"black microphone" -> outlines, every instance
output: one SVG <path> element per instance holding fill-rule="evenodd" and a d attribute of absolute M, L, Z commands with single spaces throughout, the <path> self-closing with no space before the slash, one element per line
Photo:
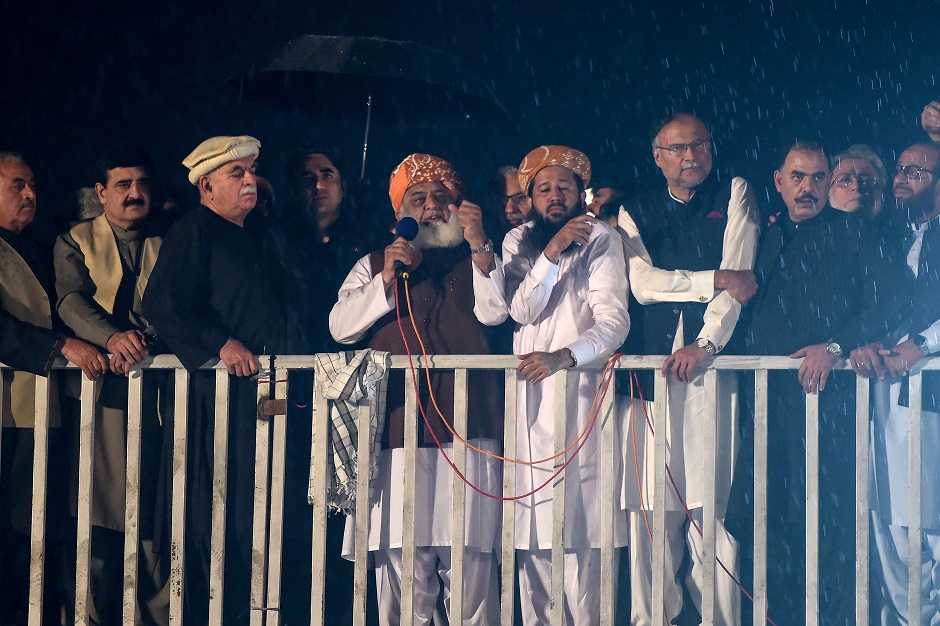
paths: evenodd
<path fill-rule="evenodd" d="M 396 228 L 396 232 L 397 236 L 403 238 L 409 242 L 415 239 L 419 231 L 419 224 L 414 218 L 406 216 L 399 221 Z M 396 260 L 394 263 L 395 275 L 397 279 L 407 269 L 403 262 Z"/>

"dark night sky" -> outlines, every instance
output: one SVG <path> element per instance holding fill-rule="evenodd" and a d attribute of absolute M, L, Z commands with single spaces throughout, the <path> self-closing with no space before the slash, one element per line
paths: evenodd
<path fill-rule="evenodd" d="M 284 153 L 302 138 L 336 146 L 352 165 L 361 154 L 364 103 L 351 102 L 349 120 L 317 119 L 278 107 L 241 101 L 228 79 L 264 59 L 276 45 L 304 33 L 375 36 L 414 41 L 456 53 L 492 88 L 512 120 L 454 128 L 373 126 L 368 173 L 379 183 L 405 154 L 419 150 L 435 152 L 455 162 L 474 187 L 499 165 L 518 162 L 528 150 L 542 143 L 566 143 L 586 151 L 601 174 L 649 177 L 653 172 L 646 135 L 650 121 L 673 106 L 693 108 L 712 125 L 720 166 L 748 176 L 765 199 L 778 143 L 799 134 L 817 136 L 834 151 L 858 140 L 873 144 L 887 162 L 920 135 L 919 114 L 926 101 L 940 97 L 940 1 L 895 2 L 843 0 L 820 2 L 741 0 L 736 2 L 502 3 L 415 0 L 409 3 L 295 0 L 213 3 L 185 2 L 53 3 L 38 1 L 30 7 L 5 8 L 0 33 L 4 54 L 0 103 L 0 148 L 24 152 L 41 182 L 40 209 L 64 215 L 72 210 L 74 189 L 88 183 L 95 155 L 110 142 L 132 140 L 151 150 L 163 180 L 186 189 L 185 170 L 178 162 L 202 139 L 215 134 L 253 134 L 262 141 L 262 167 L 278 184 Z"/>

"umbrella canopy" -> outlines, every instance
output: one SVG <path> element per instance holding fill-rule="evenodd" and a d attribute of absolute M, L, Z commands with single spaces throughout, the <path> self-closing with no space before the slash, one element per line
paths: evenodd
<path fill-rule="evenodd" d="M 273 55 L 272 60 L 259 68 L 253 68 L 243 77 L 241 86 L 244 97 L 254 101 L 296 107 L 310 115 L 337 117 L 362 114 L 359 106 L 373 101 L 372 114 L 378 120 L 400 125 L 418 122 L 445 122 L 449 120 L 488 120 L 508 117 L 491 89 L 464 66 L 455 55 L 412 42 L 370 37 L 305 35 L 289 42 Z"/>

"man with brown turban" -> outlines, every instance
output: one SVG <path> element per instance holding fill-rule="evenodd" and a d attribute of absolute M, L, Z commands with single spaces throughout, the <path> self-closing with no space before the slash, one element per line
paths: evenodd
<path fill-rule="evenodd" d="M 502 269 L 483 228 L 481 207 L 462 199 L 462 182 L 450 162 L 428 154 L 411 154 L 391 173 L 389 195 L 396 218 L 411 217 L 419 222 L 419 233 L 411 243 L 399 236 L 390 246 L 365 256 L 354 267 L 339 291 L 339 300 L 330 314 L 330 332 L 340 343 L 354 343 L 366 337 L 370 348 L 399 355 L 420 350 L 413 323 L 429 354 L 490 354 L 489 326 L 506 320 Z M 450 612 L 451 470 L 434 446 L 436 438 L 450 457 L 453 448 L 452 437 L 442 421 L 453 423 L 454 374 L 434 371 L 429 381 L 442 416 L 431 406 L 426 379 L 417 400 L 426 408 L 429 424 L 419 428 L 415 509 L 423 513 L 416 519 L 415 538 L 414 624 L 430 624 L 443 579 L 445 608 Z M 379 471 L 372 497 L 368 548 L 374 557 L 381 625 L 390 626 L 400 624 L 401 602 L 403 479 L 404 455 L 404 378 L 400 370 L 389 376 L 386 426 L 378 461 Z M 497 559 L 500 516 L 498 501 L 465 490 L 467 527 L 464 567 L 464 603 L 462 619 L 451 619 L 451 623 L 490 625 L 498 622 Z M 500 449 L 502 391 L 496 378 L 487 373 L 469 373 L 468 439 L 476 446 L 496 455 Z M 483 491 L 496 494 L 501 490 L 500 464 L 492 457 L 472 452 L 467 459 L 466 478 Z M 406 302 L 405 280 L 397 278 L 396 261 L 406 268 L 410 306 Z M 352 557 L 353 519 L 347 520 L 347 554 Z M 402 310 L 401 329 L 395 309 L 396 291 Z"/>
<path fill-rule="evenodd" d="M 546 459 L 554 455 L 555 375 L 559 370 L 605 361 L 624 342 L 630 326 L 627 311 L 628 287 L 622 240 L 611 226 L 585 213 L 585 185 L 590 183 L 591 163 L 583 153 L 570 147 L 549 145 L 530 151 L 519 167 L 519 184 L 531 199 L 530 221 L 510 231 L 502 244 L 509 312 L 517 324 L 512 347 L 521 360 L 518 370 L 525 383 L 519 387 L 515 455 L 522 460 Z M 601 526 L 603 517 L 613 518 L 615 546 L 624 546 L 626 541 L 626 515 L 612 504 L 613 494 L 607 494 L 608 507 L 602 507 L 600 488 L 600 431 L 596 427 L 578 452 L 570 455 L 564 478 L 564 611 L 566 624 L 596 624 L 600 622 Z M 553 489 L 561 487 L 551 485 L 516 503 L 515 539 L 524 625 L 550 624 L 552 565 Z M 567 379 L 566 407 L 567 421 L 566 443 L 574 442 L 591 420 L 592 399 L 602 380 L 601 370 L 571 372 Z M 550 480 L 553 470 L 549 463 L 516 467 L 516 492 L 526 494 Z"/>

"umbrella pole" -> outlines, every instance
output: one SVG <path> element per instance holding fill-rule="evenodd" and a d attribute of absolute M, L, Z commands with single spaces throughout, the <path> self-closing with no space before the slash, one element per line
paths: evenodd
<path fill-rule="evenodd" d="M 367 101 L 367 111 L 366 118 L 364 139 L 363 143 L 362 164 L 360 176 L 360 180 L 365 179 L 365 172 L 370 126 L 372 106 L 372 95 L 370 94 Z"/>

